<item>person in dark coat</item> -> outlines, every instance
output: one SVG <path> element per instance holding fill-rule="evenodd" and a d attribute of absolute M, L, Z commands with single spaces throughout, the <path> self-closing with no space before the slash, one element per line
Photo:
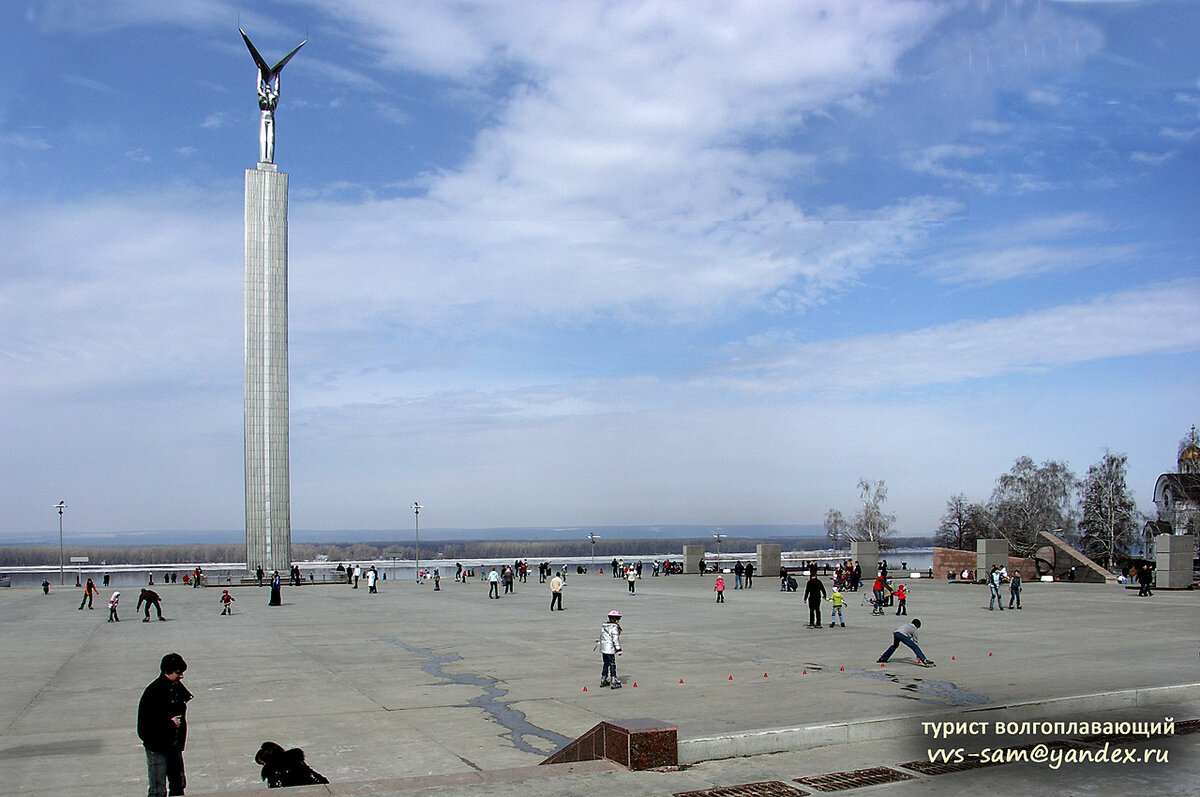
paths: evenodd
<path fill-rule="evenodd" d="M 817 576 L 812 575 L 806 586 L 804 597 L 809 606 L 809 628 L 822 628 L 821 611 L 821 602 L 826 598 L 826 591 L 823 584 Z"/>
<path fill-rule="evenodd" d="M 329 783 L 328 779 L 307 765 L 303 750 L 296 748 L 285 750 L 275 742 L 267 741 L 262 744 L 255 757 L 255 762 L 262 766 L 261 777 L 267 783 L 269 788 L 287 787 Z"/>
<path fill-rule="evenodd" d="M 145 614 L 143 622 L 150 622 L 150 610 L 153 605 L 159 620 L 164 620 L 161 608 L 160 597 L 156 592 L 142 587 L 138 602 L 135 608 L 135 614 L 145 603 Z"/>
<path fill-rule="evenodd" d="M 170 652 L 160 661 L 160 676 L 145 688 L 139 703 L 137 718 L 137 733 L 146 751 L 149 786 L 148 797 L 164 797 L 168 795 L 184 795 L 186 782 L 182 755 L 187 735 L 186 705 L 193 695 L 180 683 L 187 666 L 180 654 Z"/>
<path fill-rule="evenodd" d="M 281 606 L 281 579 L 278 572 L 274 570 L 270 584 L 270 591 L 269 606 Z"/>

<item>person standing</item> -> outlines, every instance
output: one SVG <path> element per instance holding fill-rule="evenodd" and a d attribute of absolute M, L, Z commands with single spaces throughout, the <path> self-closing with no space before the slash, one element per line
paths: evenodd
<path fill-rule="evenodd" d="M 119 622 L 118 608 L 120 592 L 115 590 L 112 594 L 108 603 L 108 607 L 110 612 L 108 622 Z"/>
<path fill-rule="evenodd" d="M 500 578 L 497 570 L 493 567 L 487 578 L 489 583 L 489 598 L 499 599 L 499 584 Z"/>
<path fill-rule="evenodd" d="M 372 566 L 367 572 L 367 577 L 368 594 L 377 594 L 377 583 L 378 573 L 374 566 Z"/>
<path fill-rule="evenodd" d="M 622 652 L 620 637 L 622 630 L 620 626 L 621 612 L 614 610 L 609 612 L 606 622 L 602 625 L 600 639 L 598 643 L 602 658 L 602 674 L 601 687 L 609 686 L 613 689 L 619 689 L 622 685 L 617 675 L 615 660 Z"/>
<path fill-rule="evenodd" d="M 614 557 L 611 562 L 612 574 L 612 578 L 617 578 L 619 574 L 618 575 L 619 564 L 618 560 Z"/>
<path fill-rule="evenodd" d="M 994 606 L 998 604 L 1000 611 L 1004 610 L 1003 603 L 1000 592 L 1000 577 L 999 567 L 993 566 L 988 576 L 989 592 L 989 611 L 992 611 Z"/>
<path fill-rule="evenodd" d="M 895 593 L 898 606 L 896 614 L 898 616 L 902 615 L 907 616 L 906 599 L 907 601 L 907 587 L 902 583 L 897 586 Z"/>
<path fill-rule="evenodd" d="M 164 620 L 161 609 L 160 596 L 155 592 L 151 590 L 143 588 L 140 593 L 138 602 L 135 608 L 135 614 L 145 603 L 145 614 L 143 622 L 149 622 L 151 605 L 156 609 L 157 616 L 160 621 Z"/>
<path fill-rule="evenodd" d="M 50 582 L 44 579 L 41 585 L 44 595 L 48 595 L 50 587 Z"/>
<path fill-rule="evenodd" d="M 916 654 L 918 661 L 922 666 L 929 667 L 935 666 L 933 661 L 926 658 L 917 644 L 917 632 L 921 625 L 920 619 L 916 619 L 897 628 L 893 633 L 893 641 L 891 646 L 877 659 L 877 663 L 886 663 L 900 644 L 904 644 Z"/>
<path fill-rule="evenodd" d="M 231 616 L 232 612 L 231 608 L 231 604 L 235 599 L 229 594 L 228 589 L 224 589 L 220 598 L 220 602 L 222 606 L 222 616 Z"/>
<path fill-rule="evenodd" d="M 725 583 L 722 575 L 718 575 L 715 583 L 714 590 L 716 593 L 716 603 L 725 603 L 724 599 Z"/>
<path fill-rule="evenodd" d="M 879 574 L 874 582 L 872 590 L 873 594 L 873 615 L 880 615 L 884 614 L 884 589 L 885 583 L 882 574 Z"/>
<path fill-rule="evenodd" d="M 1146 596 L 1147 597 L 1152 596 L 1151 585 L 1153 577 L 1153 569 L 1148 565 L 1144 565 L 1139 570 L 1137 578 L 1139 583 L 1139 588 L 1138 597 Z M 1074 567 L 1072 567 L 1071 576 L 1071 580 L 1074 580 Z"/>
<path fill-rule="evenodd" d="M 751 589 L 755 567 L 754 562 L 747 562 L 744 571 L 745 574 L 744 589 Z"/>
<path fill-rule="evenodd" d="M 278 571 L 274 571 L 271 578 L 270 585 L 270 594 L 268 606 L 282 606 L 281 595 L 281 579 Z"/>
<path fill-rule="evenodd" d="M 434 591 L 440 591 L 440 583 L 441 579 L 440 574 L 440 569 L 435 568 L 433 577 L 434 585 Z"/>
<path fill-rule="evenodd" d="M 84 596 L 78 609 L 83 610 L 85 603 L 89 610 L 93 609 L 93 597 L 98 595 L 99 591 L 90 577 L 86 580 Z M 48 594 L 48 582 L 44 582 L 43 588 L 44 593 Z"/>
<path fill-rule="evenodd" d="M 265 574 L 262 567 L 258 566 L 256 569 L 256 576 L 259 589 L 263 586 L 263 580 Z"/>
<path fill-rule="evenodd" d="M 564 585 L 563 579 L 557 574 L 550 580 L 550 587 L 552 595 L 550 603 L 550 611 L 554 611 L 556 605 L 560 611 L 564 610 L 562 603 L 562 592 Z"/>
<path fill-rule="evenodd" d="M 637 577 L 635 567 L 631 564 L 627 569 L 626 577 L 628 584 L 628 591 L 630 595 L 635 594 L 635 585 Z"/>
<path fill-rule="evenodd" d="M 734 590 L 742 589 L 743 585 L 743 577 L 745 568 L 742 561 L 738 560 L 735 565 L 734 569 L 735 581 Z"/>
<path fill-rule="evenodd" d="M 831 603 L 831 621 L 828 627 L 834 627 L 834 621 L 836 620 L 840 622 L 841 627 L 845 627 L 843 608 L 845 601 L 844 596 L 839 587 L 835 582 L 832 593 L 827 598 Z"/>
<path fill-rule="evenodd" d="M 1010 594 L 1009 609 L 1014 608 L 1014 601 L 1016 609 L 1021 609 L 1021 596 L 1022 578 L 1020 570 L 1015 570 L 1010 581 Z"/>
<path fill-rule="evenodd" d="M 821 611 L 821 602 L 826 598 L 826 591 L 824 585 L 814 573 L 807 583 L 804 595 L 809 607 L 809 628 L 822 628 Z"/>
<path fill-rule="evenodd" d="M 139 702 L 137 717 L 137 733 L 146 753 L 149 786 L 148 797 L 164 797 L 168 795 L 184 795 L 186 783 L 182 753 L 185 746 L 187 731 L 186 708 L 193 695 L 180 683 L 187 666 L 179 653 L 169 653 L 161 659 L 159 677 L 146 687 Z"/>

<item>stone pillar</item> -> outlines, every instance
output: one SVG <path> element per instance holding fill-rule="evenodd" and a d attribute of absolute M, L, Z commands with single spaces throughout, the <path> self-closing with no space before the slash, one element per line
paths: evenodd
<path fill-rule="evenodd" d="M 770 578 L 777 578 L 781 565 L 781 544 L 757 544 L 757 550 L 755 575 Z"/>
<path fill-rule="evenodd" d="M 245 494 L 247 568 L 252 572 L 260 565 L 268 574 L 276 570 L 285 574 L 291 566 L 290 543 L 289 408 L 288 355 L 288 176 L 269 163 L 260 163 L 257 168 L 245 171 L 245 327 L 244 396 Z"/>
<path fill-rule="evenodd" d="M 1193 561 L 1196 555 L 1196 538 L 1189 534 L 1183 535 L 1162 534 L 1156 537 L 1156 587 L 1175 589 L 1185 588 L 1193 582 Z"/>
<path fill-rule="evenodd" d="M 874 541 L 851 541 L 850 546 L 850 557 L 852 561 L 858 561 L 861 570 L 863 583 L 869 585 L 873 583 L 879 571 L 879 543 Z"/>
<path fill-rule="evenodd" d="M 976 572 L 976 579 L 986 579 L 993 566 L 1001 568 L 1008 568 L 1009 548 L 1008 541 L 1003 539 L 978 539 L 977 543 Z"/>
<path fill-rule="evenodd" d="M 683 548 L 683 570 L 684 574 L 699 574 L 699 561 L 705 558 L 705 551 L 706 549 L 704 545 L 685 545 Z"/>

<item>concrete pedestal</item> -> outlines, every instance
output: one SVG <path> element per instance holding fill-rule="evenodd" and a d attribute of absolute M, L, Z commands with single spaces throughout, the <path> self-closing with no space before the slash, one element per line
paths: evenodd
<path fill-rule="evenodd" d="M 1003 569 L 1007 568 L 1009 559 L 1009 545 L 1007 540 L 1001 539 L 977 539 L 976 572 L 977 579 L 986 579 L 994 566 Z"/>
<path fill-rule="evenodd" d="M 1156 586 L 1160 588 L 1178 589 L 1188 587 L 1193 581 L 1193 564 L 1196 554 L 1196 538 L 1190 535 L 1174 535 L 1164 534 L 1156 537 Z"/>
<path fill-rule="evenodd" d="M 781 565 L 781 544 L 757 544 L 756 575 L 772 578 L 778 575 Z"/>
<path fill-rule="evenodd" d="M 850 557 L 852 561 L 858 562 L 861 570 L 863 582 L 868 585 L 872 584 L 878 574 L 879 556 L 879 543 L 872 541 L 851 541 L 850 546 Z"/>
<path fill-rule="evenodd" d="M 683 570 L 684 574 L 699 574 L 699 562 L 705 558 L 705 546 L 701 545 L 685 545 L 683 548 Z"/>

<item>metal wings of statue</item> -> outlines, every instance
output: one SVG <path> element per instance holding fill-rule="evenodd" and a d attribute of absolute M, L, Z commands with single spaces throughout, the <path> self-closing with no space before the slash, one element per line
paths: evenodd
<path fill-rule="evenodd" d="M 257 90 L 261 112 L 260 135 L 260 152 L 259 163 L 274 163 L 275 132 L 274 111 L 277 105 L 280 91 L 280 74 L 283 68 L 307 41 L 302 42 L 273 67 L 269 67 L 244 31 L 238 28 L 258 68 Z"/>

